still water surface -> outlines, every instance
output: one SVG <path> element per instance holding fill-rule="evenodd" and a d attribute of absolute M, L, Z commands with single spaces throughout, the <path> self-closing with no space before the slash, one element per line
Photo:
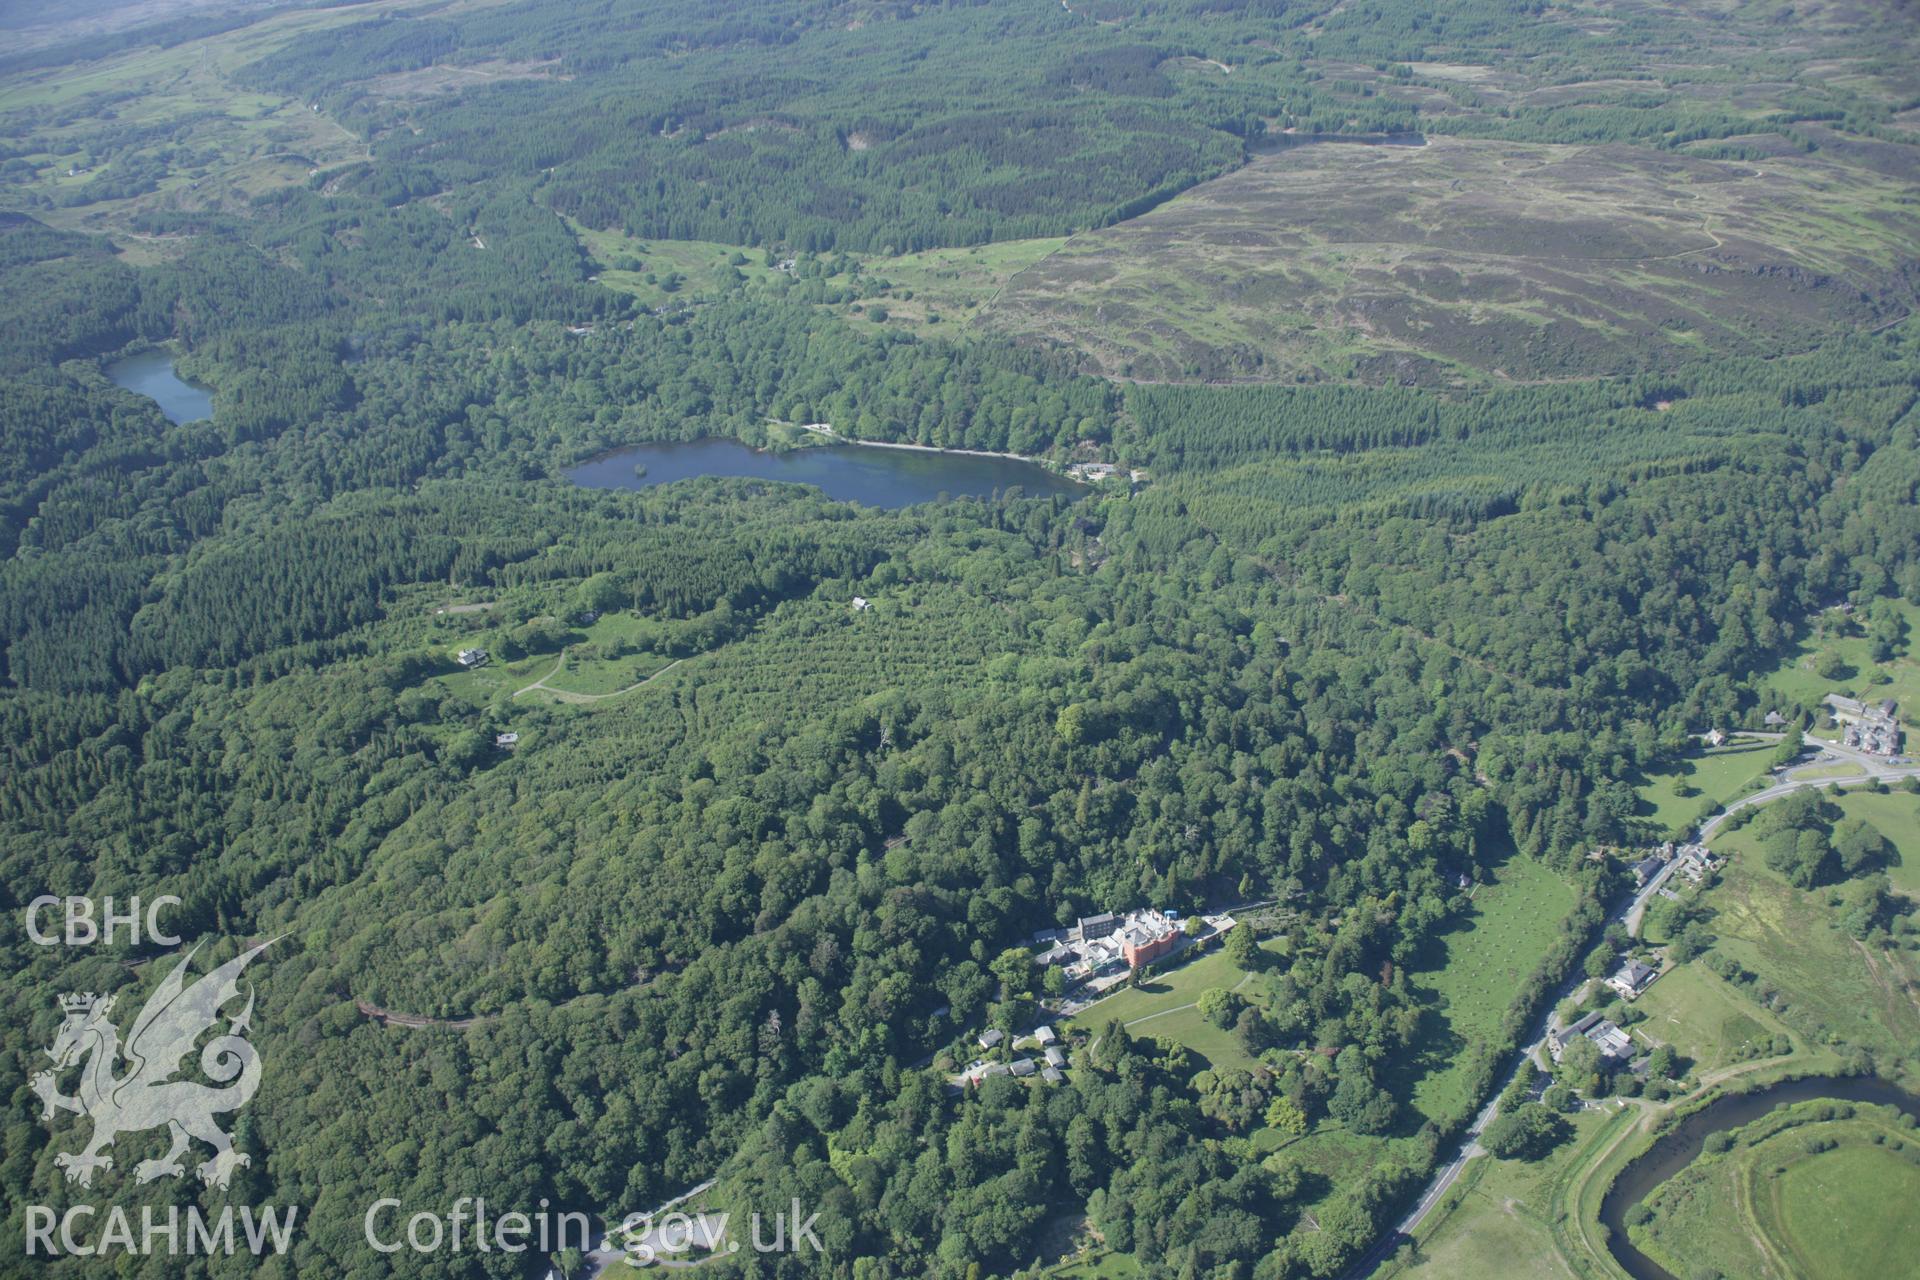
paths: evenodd
<path fill-rule="evenodd" d="M 167 418 L 176 424 L 208 419 L 213 416 L 212 396 L 208 389 L 186 382 L 175 374 L 172 357 L 164 350 L 153 350 L 120 360 L 107 367 L 106 374 L 118 386 L 153 399 Z"/>
<path fill-rule="evenodd" d="M 733 438 L 710 437 L 692 441 L 649 443 L 622 448 L 580 464 L 567 473 L 569 479 L 586 487 L 640 489 L 701 476 L 746 477 L 817 486 L 832 498 L 884 509 L 905 507 L 943 497 L 1005 495 L 1016 488 L 1027 497 L 1085 494 L 1089 490 L 1036 464 L 1009 458 L 851 446 L 816 447 L 779 453 L 756 450 Z"/>

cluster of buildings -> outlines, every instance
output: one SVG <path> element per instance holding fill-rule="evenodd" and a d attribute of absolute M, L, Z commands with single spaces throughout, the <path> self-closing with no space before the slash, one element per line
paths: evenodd
<path fill-rule="evenodd" d="M 1098 483 L 1123 474 L 1130 482 L 1137 484 L 1145 482 L 1148 477 L 1146 471 L 1139 469 L 1126 469 L 1110 463 L 1093 461 L 1071 463 L 1066 469 L 1069 477 L 1087 483 Z"/>
<path fill-rule="evenodd" d="M 1633 869 L 1637 886 L 1645 886 L 1669 863 L 1674 864 L 1676 874 L 1685 876 L 1690 882 L 1698 883 L 1710 872 L 1718 870 L 1722 862 L 1714 857 L 1704 844 L 1666 842 L 1650 851 L 1647 856 L 1635 864 Z"/>
<path fill-rule="evenodd" d="M 1867 754 L 1890 758 L 1901 754 L 1902 733 L 1897 718 L 1897 703 L 1891 699 L 1878 703 L 1862 703 L 1836 697 L 1828 700 L 1838 710 L 1851 712 L 1851 717 L 1843 719 L 1842 744 Z"/>
<path fill-rule="evenodd" d="M 1041 1056 L 1037 1058 L 1026 1054 L 1003 1061 L 978 1059 L 950 1082 L 955 1086 L 978 1087 L 984 1080 L 1003 1075 L 1021 1079 L 1037 1077 L 1049 1086 L 1063 1082 L 1066 1056 L 1052 1027 L 1041 1024 L 1025 1035 L 1013 1038 L 1013 1045 L 1026 1045 Z M 990 1052 L 1007 1043 L 1006 1034 L 997 1029 L 991 1029 L 979 1035 L 977 1042 L 982 1050 Z"/>
<path fill-rule="evenodd" d="M 1045 967 L 1062 967 L 1069 985 L 1125 976 L 1180 950 L 1187 942 L 1184 919 L 1172 912 L 1147 907 L 1121 915 L 1106 913 L 1081 918 L 1070 929 L 1041 932 L 1030 943 L 1039 949 L 1035 962 Z"/>
<path fill-rule="evenodd" d="M 1602 1065 L 1608 1069 L 1630 1063 L 1637 1072 L 1644 1065 L 1634 1060 L 1639 1050 L 1626 1030 L 1596 1010 L 1551 1033 L 1547 1041 L 1549 1052 L 1555 1063 L 1561 1059 L 1568 1045 L 1581 1038 L 1591 1041 L 1599 1051 Z M 1659 966 L 1628 957 L 1605 982 L 1606 987 L 1623 1000 L 1631 1002 L 1648 989 L 1663 971 Z"/>
<path fill-rule="evenodd" d="M 1593 1011 L 1549 1036 L 1550 1053 L 1556 1062 L 1560 1060 L 1567 1046 L 1582 1036 L 1594 1043 L 1599 1050 L 1603 1064 L 1614 1065 L 1625 1062 L 1633 1057 L 1633 1042 L 1625 1031 L 1598 1011 Z"/>

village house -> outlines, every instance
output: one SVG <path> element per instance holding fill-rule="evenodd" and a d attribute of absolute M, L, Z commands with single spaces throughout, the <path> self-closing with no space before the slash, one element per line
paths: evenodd
<path fill-rule="evenodd" d="M 1004 1033 L 998 1029 L 989 1029 L 981 1034 L 978 1038 L 978 1043 L 981 1049 L 990 1050 L 1002 1043 L 1005 1038 Z"/>
<path fill-rule="evenodd" d="M 1711 871 L 1717 870 L 1721 864 L 1703 845 L 1689 844 L 1683 846 L 1676 862 L 1677 871 L 1691 882 L 1698 883 Z"/>
<path fill-rule="evenodd" d="M 856 596 L 851 599 L 852 609 L 857 612 L 866 611 L 871 607 L 870 602 L 864 597 Z"/>
<path fill-rule="evenodd" d="M 1039 1044 L 1043 1046 L 1054 1044 L 1059 1038 L 1051 1026 L 1042 1025 L 1036 1028 L 1031 1034 L 1032 1038 Z"/>
<path fill-rule="evenodd" d="M 1875 703 L 1866 703 L 1834 694 L 1826 697 L 1825 701 L 1842 723 L 1842 745 L 1867 754 L 1891 758 L 1900 754 L 1902 746 L 1902 732 L 1897 717 L 1898 707 L 1896 702 L 1890 699 Z"/>
<path fill-rule="evenodd" d="M 1658 975 L 1658 970 L 1637 960 L 1630 960 L 1606 980 L 1608 986 L 1625 1000 L 1634 1000 Z"/>
<path fill-rule="evenodd" d="M 1561 1058 L 1567 1045 L 1582 1037 L 1589 1039 L 1599 1048 L 1603 1059 L 1610 1063 L 1622 1061 L 1631 1056 L 1632 1042 L 1625 1032 L 1598 1011 L 1593 1011 L 1549 1037 L 1549 1051 L 1555 1062 Z"/>
<path fill-rule="evenodd" d="M 495 740 L 495 746 L 499 748 L 511 748 L 517 745 L 520 738 L 519 732 L 509 732 L 497 734 Z"/>
<path fill-rule="evenodd" d="M 490 658 L 487 650 L 479 648 L 461 649 L 456 656 L 456 661 L 462 668 L 475 668 L 486 664 Z"/>
<path fill-rule="evenodd" d="M 1036 1074 L 1037 1068 L 1033 1060 L 1029 1058 L 1019 1058 L 1008 1064 L 1009 1073 L 1017 1078 L 1024 1078 Z"/>
<path fill-rule="evenodd" d="M 976 1088 L 986 1079 L 998 1076 L 1011 1074 L 1011 1069 L 1007 1063 L 979 1061 L 971 1064 L 961 1078 L 965 1085 Z"/>
<path fill-rule="evenodd" d="M 1703 736 L 1707 747 L 1716 748 L 1721 746 L 1728 740 L 1727 736 L 1723 731 L 1716 727 Z"/>
<path fill-rule="evenodd" d="M 1631 1039 L 1625 1031 L 1610 1021 L 1603 1020 L 1585 1034 L 1599 1048 L 1603 1059 L 1610 1063 L 1624 1062 L 1632 1056 L 1633 1045 Z"/>

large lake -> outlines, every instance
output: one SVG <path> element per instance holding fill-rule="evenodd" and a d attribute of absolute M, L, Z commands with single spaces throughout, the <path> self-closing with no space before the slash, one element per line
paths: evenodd
<path fill-rule="evenodd" d="M 118 386 L 153 399 L 167 418 L 176 424 L 208 419 L 213 416 L 211 391 L 180 379 L 175 373 L 172 358 L 164 350 L 154 350 L 120 360 L 107 367 L 106 374 Z"/>
<path fill-rule="evenodd" d="M 1017 488 L 1028 497 L 1086 494 L 1087 488 L 1032 463 L 1007 458 L 844 445 L 775 452 L 756 450 L 733 438 L 711 437 L 693 441 L 650 443 L 615 450 L 569 470 L 567 478 L 586 487 L 641 489 L 699 476 L 746 477 L 817 486 L 830 497 L 878 508 L 899 508 L 950 496 L 995 496 Z"/>

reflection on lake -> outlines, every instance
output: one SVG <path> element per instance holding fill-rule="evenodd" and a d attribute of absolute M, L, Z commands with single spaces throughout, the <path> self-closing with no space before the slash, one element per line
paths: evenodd
<path fill-rule="evenodd" d="M 171 356 L 165 350 L 153 350 L 120 360 L 107 367 L 106 374 L 116 385 L 154 400 L 168 419 L 177 424 L 211 418 L 213 414 L 211 391 L 180 379 L 176 374 Z"/>
<path fill-rule="evenodd" d="M 948 496 L 993 496 L 1017 488 L 1027 497 L 1085 494 L 1086 489 L 1033 463 L 997 457 L 852 446 L 815 447 L 778 453 L 756 450 L 733 438 L 711 437 L 693 441 L 649 443 L 619 449 L 570 469 L 567 478 L 586 487 L 639 489 L 701 476 L 746 477 L 817 486 L 832 498 L 891 510 Z"/>

